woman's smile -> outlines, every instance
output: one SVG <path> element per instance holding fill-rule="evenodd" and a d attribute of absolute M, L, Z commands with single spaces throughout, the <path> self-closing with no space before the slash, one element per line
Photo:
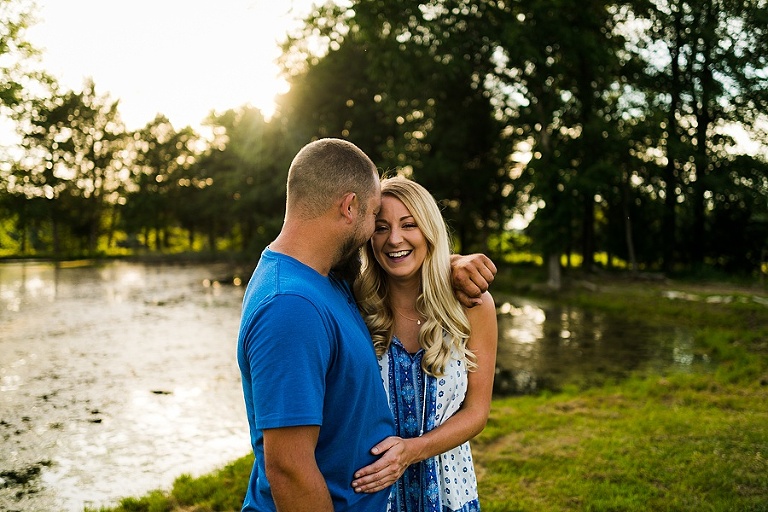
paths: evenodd
<path fill-rule="evenodd" d="M 412 250 L 399 250 L 401 251 L 387 253 L 387 255 L 390 259 L 398 261 L 404 259 L 404 258 L 412 253 Z"/>
<path fill-rule="evenodd" d="M 375 258 L 382 267 L 394 278 L 408 278 L 418 275 L 427 253 L 427 242 L 425 237 L 412 214 L 401 200 L 385 193 L 382 198 L 381 208 L 376 219 L 374 234 L 371 239 L 371 244 Z"/>

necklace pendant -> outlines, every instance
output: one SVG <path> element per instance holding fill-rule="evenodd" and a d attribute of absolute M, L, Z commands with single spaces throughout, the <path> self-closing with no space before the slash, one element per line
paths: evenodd
<path fill-rule="evenodd" d="M 417 320 L 417 325 L 421 325 L 421 320 Z"/>

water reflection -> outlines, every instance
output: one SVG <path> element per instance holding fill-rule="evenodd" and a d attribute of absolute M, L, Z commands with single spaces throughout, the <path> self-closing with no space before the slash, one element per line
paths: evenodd
<path fill-rule="evenodd" d="M 0 481 L 0 510 L 82 510 L 84 505 L 108 505 L 121 496 L 139 495 L 158 487 L 167 488 L 180 473 L 201 474 L 246 454 L 250 450 L 237 366 L 234 357 L 242 289 L 229 286 L 214 286 L 209 280 L 220 273 L 215 266 L 150 266 L 127 263 L 96 265 L 82 262 L 63 266 L 44 263 L 8 263 L 0 265 Z"/>
<path fill-rule="evenodd" d="M 602 383 L 609 379 L 621 378 L 636 370 L 666 371 L 671 369 L 684 371 L 697 362 L 693 349 L 693 340 L 690 331 L 681 328 L 665 329 L 575 308 L 534 301 L 529 298 L 496 296 L 498 307 L 499 342 L 497 358 L 497 372 L 494 389 L 496 396 L 529 393 L 544 390 L 557 390 L 568 384 L 593 385 Z"/>

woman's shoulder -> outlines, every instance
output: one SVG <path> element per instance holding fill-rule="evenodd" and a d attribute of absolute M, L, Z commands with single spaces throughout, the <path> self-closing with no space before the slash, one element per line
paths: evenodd
<path fill-rule="evenodd" d="M 467 317 L 469 321 L 471 334 L 468 346 L 473 351 L 479 350 L 495 352 L 495 348 L 498 338 L 498 324 L 495 303 L 490 293 L 486 292 L 481 296 L 482 303 L 472 308 L 467 309 Z"/>
<path fill-rule="evenodd" d="M 495 302 L 490 292 L 486 291 L 481 296 L 482 303 L 470 308 L 465 308 L 466 314 L 471 321 L 473 317 L 480 316 L 486 316 L 490 314 L 495 314 Z"/>

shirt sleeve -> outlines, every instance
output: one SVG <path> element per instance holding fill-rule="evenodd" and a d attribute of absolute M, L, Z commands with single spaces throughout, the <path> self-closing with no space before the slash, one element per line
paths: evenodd
<path fill-rule="evenodd" d="M 280 295 L 263 305 L 254 313 L 244 339 L 244 349 L 251 378 L 255 425 L 259 429 L 322 424 L 326 377 L 331 357 L 331 338 L 326 325 L 316 307 L 305 298 L 293 295 Z"/>

